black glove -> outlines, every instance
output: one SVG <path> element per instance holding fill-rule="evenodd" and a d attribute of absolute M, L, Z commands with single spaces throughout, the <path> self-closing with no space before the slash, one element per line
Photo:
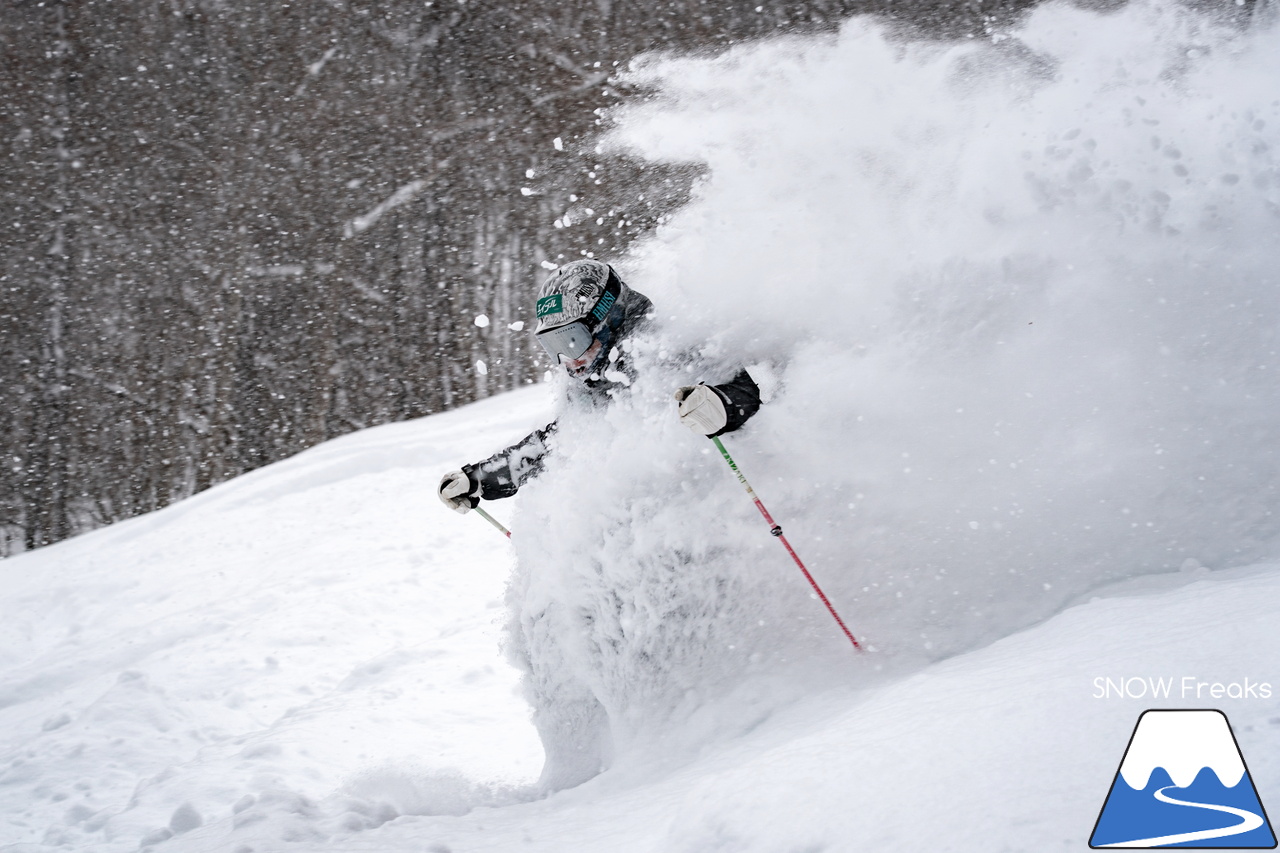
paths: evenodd
<path fill-rule="evenodd" d="M 443 476 L 438 489 L 438 494 L 441 500 L 451 509 L 464 514 L 478 506 L 480 498 L 480 485 L 472 480 L 463 470 L 457 470 Z"/>

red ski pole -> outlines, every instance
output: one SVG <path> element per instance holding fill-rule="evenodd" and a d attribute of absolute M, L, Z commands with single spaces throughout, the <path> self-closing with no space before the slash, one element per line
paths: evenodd
<path fill-rule="evenodd" d="M 712 435 L 712 439 L 726 461 L 748 493 L 765 520 L 770 525 L 770 531 L 783 545 L 817 595 L 856 650 L 863 651 L 862 647 L 855 638 L 783 534 L 782 528 L 776 523 L 759 498 L 718 437 Z"/>

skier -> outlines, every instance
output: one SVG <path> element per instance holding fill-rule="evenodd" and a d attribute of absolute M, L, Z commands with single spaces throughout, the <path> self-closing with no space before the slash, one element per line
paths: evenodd
<path fill-rule="evenodd" d="M 542 284 L 536 304 L 536 338 L 550 356 L 578 382 L 569 388 L 571 401 L 603 406 L 633 382 L 635 373 L 623 341 L 649 325 L 653 305 L 647 297 L 625 285 L 610 265 L 594 260 L 577 260 L 558 269 Z M 444 474 L 438 489 L 439 498 L 449 507 L 463 514 L 478 506 L 479 501 L 512 497 L 523 484 L 543 471 L 544 459 L 551 450 L 558 421 L 553 422 L 483 461 Z M 724 384 L 683 386 L 675 392 L 680 422 L 697 433 L 715 437 L 738 429 L 760 408 L 760 390 L 744 368 Z"/>

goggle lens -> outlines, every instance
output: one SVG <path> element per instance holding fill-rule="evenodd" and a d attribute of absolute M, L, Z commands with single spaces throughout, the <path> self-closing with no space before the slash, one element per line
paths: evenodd
<path fill-rule="evenodd" d="M 593 341 L 593 335 L 584 322 L 578 321 L 538 333 L 536 337 L 544 349 L 554 360 L 562 356 L 570 360 L 580 358 L 590 347 Z"/>

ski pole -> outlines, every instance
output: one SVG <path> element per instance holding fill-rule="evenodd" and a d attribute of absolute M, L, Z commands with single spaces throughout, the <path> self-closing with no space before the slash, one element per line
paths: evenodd
<path fill-rule="evenodd" d="M 481 507 L 477 506 L 473 509 L 482 517 L 508 538 L 511 539 L 511 532 L 495 519 Z"/>
<path fill-rule="evenodd" d="M 776 523 L 728 452 L 718 436 L 711 436 L 714 443 L 753 501 L 765 520 L 769 525 L 771 534 L 778 538 L 799 568 L 810 585 L 856 650 L 863 651 L 862 647 L 855 638 L 783 534 L 782 528 Z"/>

